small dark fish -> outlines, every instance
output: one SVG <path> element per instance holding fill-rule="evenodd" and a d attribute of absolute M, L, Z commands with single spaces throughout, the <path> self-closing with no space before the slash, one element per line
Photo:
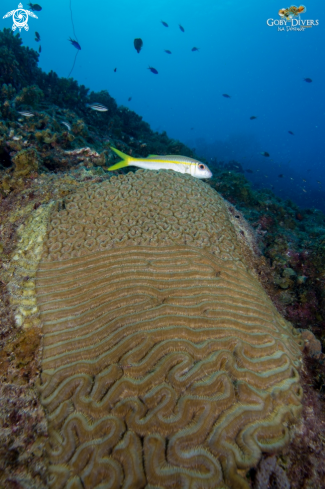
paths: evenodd
<path fill-rule="evenodd" d="M 223 97 L 227 98 L 231 98 L 231 96 L 227 94 L 222 94 Z"/>
<path fill-rule="evenodd" d="M 71 43 L 76 49 L 81 50 L 80 44 L 76 41 L 70 38 L 71 39 L 68 39 Z"/>
<path fill-rule="evenodd" d="M 132 97 L 130 97 L 129 96 L 128 101 L 131 101 L 132 99 Z"/>
<path fill-rule="evenodd" d="M 164 25 L 162 26 L 169 27 L 167 23 L 163 21 L 160 22 Z"/>
<path fill-rule="evenodd" d="M 31 10 L 34 11 L 41 11 L 42 9 L 42 7 L 41 6 L 37 4 L 33 4 L 29 3 L 28 5 Z"/>
<path fill-rule="evenodd" d="M 291 131 L 288 131 L 289 134 L 293 135 L 295 134 Z"/>
<path fill-rule="evenodd" d="M 278 176 L 279 178 L 283 178 L 283 174 L 279 174 Z"/>
<path fill-rule="evenodd" d="M 191 127 L 190 130 L 194 130 L 194 127 Z"/>
<path fill-rule="evenodd" d="M 169 50 L 164 50 L 164 52 L 166 52 L 167 54 L 171 54 L 173 53 Z"/>
<path fill-rule="evenodd" d="M 183 29 L 182 25 L 179 24 L 179 27 L 182 32 L 185 32 L 184 27 Z"/>
<path fill-rule="evenodd" d="M 196 47 L 194 47 L 190 50 L 193 52 L 197 51 L 200 49 Z"/>
<path fill-rule="evenodd" d="M 115 73 L 117 70 L 117 68 L 115 68 L 114 71 Z"/>
<path fill-rule="evenodd" d="M 262 155 L 266 157 L 269 157 L 271 155 L 267 152 L 261 152 L 261 156 Z"/>
<path fill-rule="evenodd" d="M 143 42 L 141 38 L 138 38 L 134 39 L 134 46 L 138 54 L 139 52 L 140 54 L 141 49 L 143 45 Z"/>
<path fill-rule="evenodd" d="M 90 108 L 97 111 L 104 112 L 108 111 L 108 108 L 105 106 L 99 103 L 94 103 L 96 102 L 90 104 L 86 104 L 86 107 Z"/>
<path fill-rule="evenodd" d="M 312 81 L 312 79 L 310 78 L 305 78 L 304 81 L 308 83 L 311 83 Z"/>
<path fill-rule="evenodd" d="M 250 169 L 247 169 L 246 172 L 251 174 L 254 172 Z"/>
<path fill-rule="evenodd" d="M 41 45 L 40 44 L 38 51 L 40 54 L 42 50 Z"/>
<path fill-rule="evenodd" d="M 154 68 L 149 66 L 148 68 L 152 73 L 157 74 L 158 74 L 158 71 Z"/>
<path fill-rule="evenodd" d="M 17 112 L 23 116 L 28 117 L 33 117 L 34 115 L 33 113 L 26 111 L 19 111 Z"/>
<path fill-rule="evenodd" d="M 251 115 L 250 120 L 253 120 L 257 118 L 256 116 L 252 116 Z"/>
<path fill-rule="evenodd" d="M 35 41 L 38 42 L 40 41 L 40 36 L 38 32 L 35 32 Z"/>

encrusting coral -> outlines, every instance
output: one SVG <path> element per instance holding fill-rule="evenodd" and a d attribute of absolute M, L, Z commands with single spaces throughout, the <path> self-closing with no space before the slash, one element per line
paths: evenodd
<path fill-rule="evenodd" d="M 52 487 L 95 487 L 109 479 L 111 487 L 165 487 L 248 488 L 244 473 L 259 462 L 262 452 L 274 453 L 290 442 L 290 426 L 298 420 L 301 409 L 302 390 L 299 383 L 301 337 L 276 311 L 246 261 L 238 235 L 223 199 L 203 182 L 172 172 L 149 172 L 140 170 L 99 184 L 89 184 L 84 190 L 64 198 L 51 213 L 41 261 L 36 276 L 36 297 L 44 334 L 42 372 L 39 385 L 42 403 L 48 413 L 49 431 L 48 450 Z"/>

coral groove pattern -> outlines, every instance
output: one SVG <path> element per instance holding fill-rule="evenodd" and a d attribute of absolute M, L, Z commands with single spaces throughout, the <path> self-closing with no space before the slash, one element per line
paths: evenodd
<path fill-rule="evenodd" d="M 44 340 L 40 389 L 49 424 L 48 450 L 52 488 L 87 489 L 189 488 L 194 489 L 249 488 L 244 473 L 259 461 L 262 452 L 274 453 L 289 442 L 291 425 L 300 414 L 302 391 L 299 384 L 300 336 L 294 333 L 292 326 L 279 315 L 254 275 L 244 262 L 233 226 L 229 220 L 223 199 L 204 183 L 172 172 L 139 172 L 110 180 L 106 185 L 91 185 L 82 192 L 72 195 L 52 213 L 36 281 L 37 304 L 43 324 Z"/>

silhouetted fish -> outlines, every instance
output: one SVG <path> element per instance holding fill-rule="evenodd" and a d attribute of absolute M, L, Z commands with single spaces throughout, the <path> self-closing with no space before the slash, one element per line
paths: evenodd
<path fill-rule="evenodd" d="M 148 68 L 152 73 L 157 74 L 158 74 L 158 72 L 154 67 L 150 67 L 150 65 Z"/>
<path fill-rule="evenodd" d="M 231 98 L 231 96 L 227 94 L 222 94 L 223 97 L 227 98 Z"/>
<path fill-rule="evenodd" d="M 293 132 L 289 130 L 288 133 L 292 135 L 294 135 L 294 133 Z"/>
<path fill-rule="evenodd" d="M 167 23 L 163 21 L 160 22 L 166 27 L 169 27 Z"/>
<path fill-rule="evenodd" d="M 283 174 L 279 174 L 278 176 L 279 178 L 283 178 Z"/>
<path fill-rule="evenodd" d="M 41 6 L 37 4 L 33 4 L 29 3 L 28 5 L 31 10 L 34 11 L 41 11 L 42 9 L 42 7 Z"/>
<path fill-rule="evenodd" d="M 252 116 L 251 115 L 250 120 L 253 120 L 257 118 L 256 116 Z"/>
<path fill-rule="evenodd" d="M 169 50 L 164 50 L 167 54 L 171 54 L 173 53 Z"/>
<path fill-rule="evenodd" d="M 191 51 L 194 52 L 199 50 L 199 48 L 195 47 L 193 47 Z"/>
<path fill-rule="evenodd" d="M 271 155 L 267 152 L 261 152 L 261 156 L 262 155 L 266 157 L 269 157 Z"/>
<path fill-rule="evenodd" d="M 246 172 L 248 173 L 252 173 L 254 172 L 250 169 L 247 169 Z"/>
<path fill-rule="evenodd" d="M 312 79 L 310 78 L 306 78 L 303 80 L 309 83 L 313 82 L 312 81 Z"/>
<path fill-rule="evenodd" d="M 128 101 L 131 101 L 132 99 L 132 97 L 130 97 L 129 96 Z"/>
<path fill-rule="evenodd" d="M 182 27 L 183 26 L 179 24 L 179 27 L 182 32 L 185 32 L 185 29 Z"/>
<path fill-rule="evenodd" d="M 114 71 L 115 73 L 117 70 L 117 68 L 115 68 Z"/>
<path fill-rule="evenodd" d="M 41 38 L 40 37 L 40 36 L 38 32 L 35 32 L 35 41 L 38 42 L 39 42 Z"/>
<path fill-rule="evenodd" d="M 79 50 L 81 50 L 80 44 L 76 41 L 70 38 L 69 40 L 74 47 Z"/>
<path fill-rule="evenodd" d="M 137 52 L 140 53 L 141 49 L 143 45 L 143 42 L 141 38 L 137 38 L 135 39 L 134 40 L 134 46 Z"/>

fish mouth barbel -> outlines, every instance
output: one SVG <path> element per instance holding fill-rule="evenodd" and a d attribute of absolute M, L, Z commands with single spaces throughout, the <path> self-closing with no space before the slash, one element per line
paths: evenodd
<path fill-rule="evenodd" d="M 146 158 L 134 158 L 113 147 L 109 147 L 123 160 L 107 168 L 108 171 L 114 171 L 129 166 L 135 166 L 144 169 L 155 170 L 166 169 L 166 170 L 170 169 L 184 174 L 188 174 L 196 178 L 203 179 L 212 178 L 212 173 L 208 167 L 203 163 L 197 160 L 185 156 L 175 155 L 150 155 Z"/>

